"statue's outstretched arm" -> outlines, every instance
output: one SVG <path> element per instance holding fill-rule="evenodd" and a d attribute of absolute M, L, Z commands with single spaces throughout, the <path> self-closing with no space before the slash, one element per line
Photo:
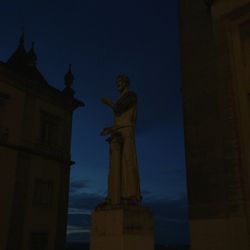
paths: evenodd
<path fill-rule="evenodd" d="M 112 100 L 109 98 L 103 97 L 102 99 L 101 97 L 101 102 L 106 105 L 112 108 L 113 109 L 114 108 L 114 104 Z"/>
<path fill-rule="evenodd" d="M 104 136 L 109 135 L 113 132 L 113 127 L 104 127 L 106 128 L 102 128 L 104 129 L 102 130 L 100 135 Z"/>

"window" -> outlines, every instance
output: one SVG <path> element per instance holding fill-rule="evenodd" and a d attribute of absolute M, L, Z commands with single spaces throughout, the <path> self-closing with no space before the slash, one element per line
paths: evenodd
<path fill-rule="evenodd" d="M 5 112 L 6 100 L 10 98 L 9 95 L 5 94 L 0 92 L 0 141 L 1 143 L 5 143 L 7 141 L 8 137 L 8 129 L 4 126 L 5 118 L 4 114 Z"/>
<path fill-rule="evenodd" d="M 60 121 L 58 117 L 54 116 L 43 111 L 41 113 L 41 118 L 40 137 L 40 141 L 42 145 L 51 146 L 57 146 L 58 142 L 59 123 L 59 121 Z"/>
<path fill-rule="evenodd" d="M 46 232 L 40 231 L 36 231 L 38 232 L 33 232 L 31 233 L 30 246 L 30 250 L 48 250 L 48 233 Z"/>
<path fill-rule="evenodd" d="M 4 128 L 0 127 L 0 143 L 7 143 L 8 140 L 9 132 L 7 128 Z"/>
<path fill-rule="evenodd" d="M 41 131 L 41 144 L 46 145 L 55 145 L 57 142 L 57 125 L 54 123 L 50 121 L 44 120 L 43 122 L 42 120 Z"/>
<path fill-rule="evenodd" d="M 47 208 L 52 206 L 53 186 L 52 181 L 49 181 L 40 179 L 36 179 L 34 184 L 33 203 L 34 206 L 43 207 Z"/>
<path fill-rule="evenodd" d="M 4 109 L 3 109 L 6 101 L 7 100 L 11 97 L 7 94 L 5 94 L 0 92 L 0 116 L 4 114 L 3 113 Z"/>

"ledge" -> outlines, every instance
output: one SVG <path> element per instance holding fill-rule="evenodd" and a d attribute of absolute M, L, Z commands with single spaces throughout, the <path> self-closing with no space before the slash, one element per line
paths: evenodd
<path fill-rule="evenodd" d="M 69 165 L 67 166 L 71 166 L 75 164 L 75 162 L 70 160 L 71 159 L 66 159 L 55 154 L 51 153 L 52 154 L 44 152 L 41 150 L 39 150 L 27 147 L 20 145 L 12 145 L 4 142 L 0 142 L 0 147 L 3 147 L 11 149 L 18 151 L 24 152 L 30 154 L 39 156 L 43 158 L 47 158 L 48 159 L 57 161 Z"/>

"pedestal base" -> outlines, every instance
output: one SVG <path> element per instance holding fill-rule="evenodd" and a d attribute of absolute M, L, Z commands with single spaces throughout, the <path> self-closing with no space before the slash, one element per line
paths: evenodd
<path fill-rule="evenodd" d="M 154 250 L 154 240 L 153 219 L 152 214 L 148 208 L 143 207 L 136 205 L 124 205 L 121 207 L 107 207 L 94 211 L 91 216 L 91 229 L 90 250 Z"/>

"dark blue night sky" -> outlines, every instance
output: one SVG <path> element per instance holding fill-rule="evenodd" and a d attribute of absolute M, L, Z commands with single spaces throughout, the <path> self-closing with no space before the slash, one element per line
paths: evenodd
<path fill-rule="evenodd" d="M 184 146 L 182 116 L 180 84 L 180 68 L 178 26 L 178 1 L 154 0 L 145 0 L 141 1 L 131 0 L 101 0 L 21 1 L 15 0 L 2 3 L 0 9 L 0 59 L 5 62 L 17 46 L 19 37 L 23 26 L 25 31 L 25 45 L 28 50 L 35 40 L 35 48 L 38 58 L 38 68 L 52 86 L 63 89 L 64 85 L 63 77 L 70 62 L 75 78 L 73 87 L 76 92 L 75 96 L 85 102 L 86 106 L 77 110 L 74 115 L 72 137 L 72 160 L 77 162 L 72 168 L 68 223 L 68 241 L 87 241 L 89 236 L 89 216 L 92 210 L 98 202 L 102 201 L 106 193 L 108 166 L 108 146 L 103 137 L 99 136 L 101 129 L 112 124 L 112 114 L 110 110 L 100 103 L 100 97 L 105 96 L 116 99 L 118 95 L 115 85 L 116 74 L 125 73 L 131 78 L 131 89 L 137 93 L 139 102 L 136 140 L 143 198 L 143 203 L 149 205 L 153 210 L 156 222 L 156 242 L 165 244 L 172 243 L 188 243 L 188 237 Z"/>

